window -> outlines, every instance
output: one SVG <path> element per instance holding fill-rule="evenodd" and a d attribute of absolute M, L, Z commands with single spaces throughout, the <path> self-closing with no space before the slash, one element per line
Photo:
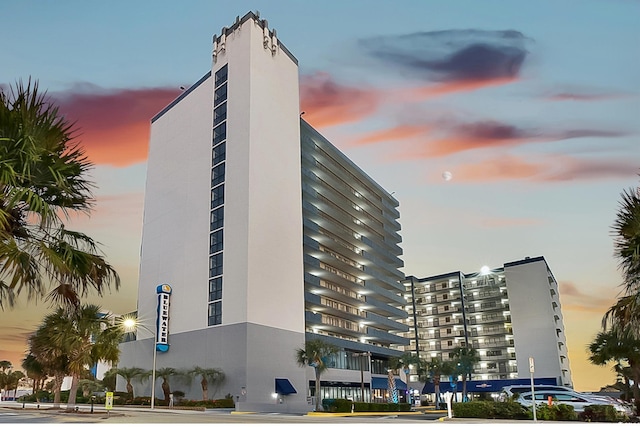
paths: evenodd
<path fill-rule="evenodd" d="M 224 230 L 220 229 L 219 230 L 214 232 L 210 234 L 210 254 L 217 253 L 215 252 L 220 252 L 223 248 L 223 231 Z"/>
<path fill-rule="evenodd" d="M 211 209 L 215 208 L 223 204 L 224 202 L 224 184 L 223 184 L 211 190 Z"/>
<path fill-rule="evenodd" d="M 449 299 L 448 298 L 448 294 L 444 294 L 443 296 L 442 294 L 442 299 L 445 300 Z"/>
<path fill-rule="evenodd" d="M 213 231 L 223 226 L 224 214 L 224 209 L 225 208 L 221 207 L 220 208 L 213 210 L 210 215 L 210 231 Z"/>
<path fill-rule="evenodd" d="M 210 302 L 222 299 L 222 277 L 217 277 L 209 280 L 209 302 Z"/>
<path fill-rule="evenodd" d="M 215 146 L 226 139 L 226 122 L 222 123 L 213 129 L 213 141 L 212 145 Z"/>
<path fill-rule="evenodd" d="M 221 162 L 225 160 L 226 156 L 226 144 L 227 143 L 223 142 L 212 149 L 212 165 L 216 165 Z"/>
<path fill-rule="evenodd" d="M 447 287 L 447 283 L 442 283 L 441 286 L 442 289 L 446 289 Z"/>
<path fill-rule="evenodd" d="M 214 105 L 217 105 L 222 102 L 227 100 L 227 85 L 226 83 L 216 89 L 214 93 Z"/>
<path fill-rule="evenodd" d="M 449 306 L 447 305 L 445 306 L 444 307 L 444 311 L 449 311 Z"/>
<path fill-rule="evenodd" d="M 445 322 L 450 322 L 451 318 L 449 317 L 445 317 Z"/>
<path fill-rule="evenodd" d="M 222 275 L 223 261 L 222 253 L 218 253 L 218 254 L 210 256 L 209 267 L 210 270 L 209 277 L 213 277 L 217 276 Z"/>
<path fill-rule="evenodd" d="M 221 163 L 213 168 L 212 170 L 211 177 L 211 187 L 214 187 L 224 181 L 225 173 L 225 163 Z"/>
<path fill-rule="evenodd" d="M 215 74 L 215 87 L 217 87 L 222 84 L 226 82 L 228 77 L 228 65 L 225 64 L 223 67 L 218 70 Z"/>
<path fill-rule="evenodd" d="M 447 334 L 451 334 L 452 333 L 452 329 L 451 328 L 447 328 Z"/>
<path fill-rule="evenodd" d="M 221 324 L 221 318 L 222 314 L 221 307 L 221 301 L 217 301 L 209 305 L 208 322 L 209 326 Z"/>
<path fill-rule="evenodd" d="M 227 105 L 228 104 L 224 103 L 214 109 L 213 125 L 215 126 L 219 124 L 223 121 L 226 120 L 227 114 Z"/>

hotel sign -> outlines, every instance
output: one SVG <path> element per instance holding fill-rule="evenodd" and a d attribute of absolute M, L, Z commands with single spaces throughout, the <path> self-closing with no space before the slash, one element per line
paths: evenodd
<path fill-rule="evenodd" d="M 169 347 L 168 339 L 169 333 L 169 316 L 170 298 L 172 291 L 171 285 L 163 284 L 156 287 L 157 296 L 157 313 L 156 328 L 157 326 L 156 335 L 156 350 L 162 352 L 168 351 Z"/>

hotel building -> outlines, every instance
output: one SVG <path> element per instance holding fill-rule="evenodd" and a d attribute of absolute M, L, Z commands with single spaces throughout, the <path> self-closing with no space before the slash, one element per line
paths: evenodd
<path fill-rule="evenodd" d="M 420 279 L 409 275 L 404 281 L 410 332 L 404 334 L 411 342 L 404 350 L 416 352 L 425 359 L 437 358 L 451 362 L 453 350 L 458 347 L 470 347 L 476 350 L 480 360 L 475 366 L 467 390 L 473 393 L 499 391 L 505 384 L 530 383 L 530 357 L 534 362 L 534 376 L 537 384 L 552 384 L 572 386 L 567 347 L 557 283 L 544 257 L 535 257 L 507 263 L 503 267 L 466 274 L 459 271 Z M 452 389 L 449 377 L 443 378 L 440 389 L 444 392 Z M 433 393 L 433 383 L 424 385 L 423 394 Z M 409 382 L 422 389 L 416 376 L 412 375 Z"/>
<path fill-rule="evenodd" d="M 157 367 L 222 369 L 227 377 L 215 399 L 231 393 L 239 410 L 307 411 L 311 406 L 315 385 L 314 368 L 297 366 L 296 349 L 304 347 L 305 340 L 320 338 L 341 348 L 340 353 L 326 361 L 330 369 L 321 375 L 322 397 L 350 397 L 356 400 L 383 399 L 386 388 L 386 368 L 389 357 L 401 354 L 398 348 L 409 344 L 403 293 L 398 201 L 300 117 L 297 61 L 263 19 L 250 12 L 213 38 L 212 69 L 152 119 L 145 199 L 137 314 L 140 327 L 135 341 L 123 343 L 119 366 L 151 368 L 155 335 L 170 348 L 157 354 Z M 156 333 L 157 300 L 156 289 L 163 283 L 171 286 L 169 316 Z M 172 386 L 186 392 L 187 398 L 200 399 L 200 387 L 197 380 L 192 387 Z M 138 394 L 150 394 L 148 383 L 145 391 L 143 383 Z M 162 395 L 157 381 L 155 395 Z"/>

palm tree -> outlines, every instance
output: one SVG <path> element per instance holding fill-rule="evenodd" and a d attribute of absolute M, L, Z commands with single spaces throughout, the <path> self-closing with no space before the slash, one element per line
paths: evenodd
<path fill-rule="evenodd" d="M 610 330 L 608 331 L 600 332 L 593 341 L 589 344 L 588 349 L 590 353 L 589 361 L 596 365 L 605 365 L 610 362 L 616 362 L 625 361 L 629 366 L 633 381 L 632 390 L 636 404 L 636 413 L 640 413 L 640 341 L 629 331 L 625 332 Z"/>
<path fill-rule="evenodd" d="M 102 384 L 105 389 L 109 391 L 116 391 L 117 369 L 116 367 L 113 367 L 111 368 L 105 372 L 102 380 Z"/>
<path fill-rule="evenodd" d="M 134 390 L 131 382 L 133 379 L 140 378 L 146 375 L 146 370 L 137 367 L 125 368 L 116 368 L 115 371 L 116 374 L 122 377 L 126 380 L 126 389 L 131 401 L 134 397 Z"/>
<path fill-rule="evenodd" d="M 337 354 L 340 348 L 321 339 L 317 338 L 312 340 L 306 341 L 304 348 L 298 348 L 296 351 L 296 361 L 300 367 L 305 367 L 310 366 L 314 368 L 315 376 L 315 411 L 319 412 L 321 398 L 320 391 L 320 378 L 322 373 L 327 370 L 326 360 L 332 355 Z"/>
<path fill-rule="evenodd" d="M 457 373 L 462 376 L 463 384 L 462 397 L 463 395 L 463 402 L 467 400 L 466 384 L 468 379 L 470 379 L 475 364 L 479 362 L 480 358 L 477 352 L 474 348 L 464 347 L 458 347 L 453 350 L 453 358 L 452 362 Z"/>
<path fill-rule="evenodd" d="M 29 81 L 26 85 L 20 82 L 8 90 L 0 90 L 0 308 L 12 307 L 18 294 L 26 292 L 28 300 L 36 299 L 44 294 L 50 282 L 54 287 L 48 297 L 51 301 L 79 306 L 79 297 L 87 295 L 91 289 L 100 294 L 113 283 L 118 290 L 120 283 L 118 275 L 99 253 L 96 242 L 86 235 L 66 229 L 63 220 L 73 213 L 89 213 L 93 203 L 91 191 L 93 184 L 85 178 L 92 165 L 75 139 L 74 128 L 38 88 L 38 83 Z"/>
<path fill-rule="evenodd" d="M 44 364 L 53 362 L 57 365 L 53 369 L 58 380 L 60 376 L 70 375 L 72 380 L 67 409 L 71 410 L 75 404 L 78 382 L 89 366 L 101 361 L 117 363 L 120 351 L 118 347 L 123 331 L 118 325 L 112 325 L 106 317 L 102 316 L 98 306 L 89 304 L 80 306 L 78 310 L 68 311 L 61 307 L 46 317 L 37 332 L 31 350 L 37 360 Z M 56 382 L 56 389 L 59 389 L 59 382 Z"/>
<path fill-rule="evenodd" d="M 196 377 L 201 377 L 202 397 L 203 401 L 209 400 L 208 391 L 210 385 L 212 385 L 214 390 L 213 396 L 215 396 L 218 387 L 224 383 L 225 379 L 225 374 L 221 369 L 211 368 L 202 368 L 198 366 L 194 366 L 192 369 L 186 372 L 189 378 Z"/>
<path fill-rule="evenodd" d="M 0 368 L 1 372 L 5 373 L 8 370 L 12 369 L 13 366 L 11 362 L 6 360 L 2 360 L 1 362 L 0 360 Z"/>
<path fill-rule="evenodd" d="M 39 362 L 33 354 L 29 353 L 25 357 L 22 362 L 21 366 L 25 371 L 27 376 L 33 380 L 33 394 L 36 395 L 36 399 L 38 400 L 37 395 L 38 391 L 42 389 L 43 384 L 47 377 L 46 373 L 45 368 L 42 363 Z"/>
<path fill-rule="evenodd" d="M 163 391 L 165 404 L 169 405 L 171 392 L 170 390 L 169 379 L 170 377 L 178 375 L 178 371 L 174 368 L 170 367 L 164 367 L 162 368 L 156 369 L 156 378 L 162 378 L 163 380 L 161 387 Z M 145 375 L 149 376 L 152 372 L 146 372 Z M 152 384 L 152 387 L 155 387 L 155 384 Z"/>
<path fill-rule="evenodd" d="M 426 368 L 428 378 L 434 383 L 435 401 L 436 409 L 439 409 L 439 404 L 441 403 L 440 388 L 441 376 L 446 375 L 448 376 L 454 373 L 454 367 L 452 363 L 448 361 L 443 361 L 441 358 L 433 357 L 427 365 Z"/>
<path fill-rule="evenodd" d="M 613 306 L 608 310 L 603 318 L 603 329 L 607 330 L 612 326 L 612 330 L 630 332 L 634 334 L 635 338 L 640 339 L 640 187 L 623 191 L 622 198 L 612 230 L 614 237 L 614 255 L 619 261 L 619 267 L 623 276 L 624 296 Z"/>
<path fill-rule="evenodd" d="M 20 380 L 25 377 L 24 373 L 21 371 L 9 371 L 3 374 L 5 375 L 5 387 L 7 392 L 14 390 L 14 400 L 17 394 L 17 388 Z"/>
<path fill-rule="evenodd" d="M 389 393 L 388 402 L 398 403 L 398 398 L 394 375 L 400 374 L 400 370 L 407 372 L 414 365 L 418 370 L 422 367 L 423 361 L 416 355 L 408 352 L 398 357 L 392 357 L 389 359 L 388 374 L 388 389 Z"/>

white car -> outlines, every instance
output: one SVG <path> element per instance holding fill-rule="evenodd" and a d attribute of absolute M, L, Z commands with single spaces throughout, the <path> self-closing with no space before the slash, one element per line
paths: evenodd
<path fill-rule="evenodd" d="M 609 401 L 601 398 L 595 398 L 591 396 L 571 391 L 567 391 L 535 390 L 535 396 L 536 404 L 547 403 L 550 396 L 555 404 L 566 404 L 574 407 L 576 412 L 583 412 L 586 406 L 595 405 L 611 405 L 620 413 L 626 413 L 628 409 L 616 402 Z M 524 392 L 515 400 L 525 406 L 532 407 L 532 396 L 531 392 Z"/>
<path fill-rule="evenodd" d="M 507 397 L 511 397 L 516 394 L 531 392 L 531 385 L 513 385 L 503 387 L 502 391 Z M 551 385 L 534 385 L 534 389 L 536 392 L 541 391 L 563 391 L 574 392 L 574 390 L 568 387 L 563 386 Z"/>

